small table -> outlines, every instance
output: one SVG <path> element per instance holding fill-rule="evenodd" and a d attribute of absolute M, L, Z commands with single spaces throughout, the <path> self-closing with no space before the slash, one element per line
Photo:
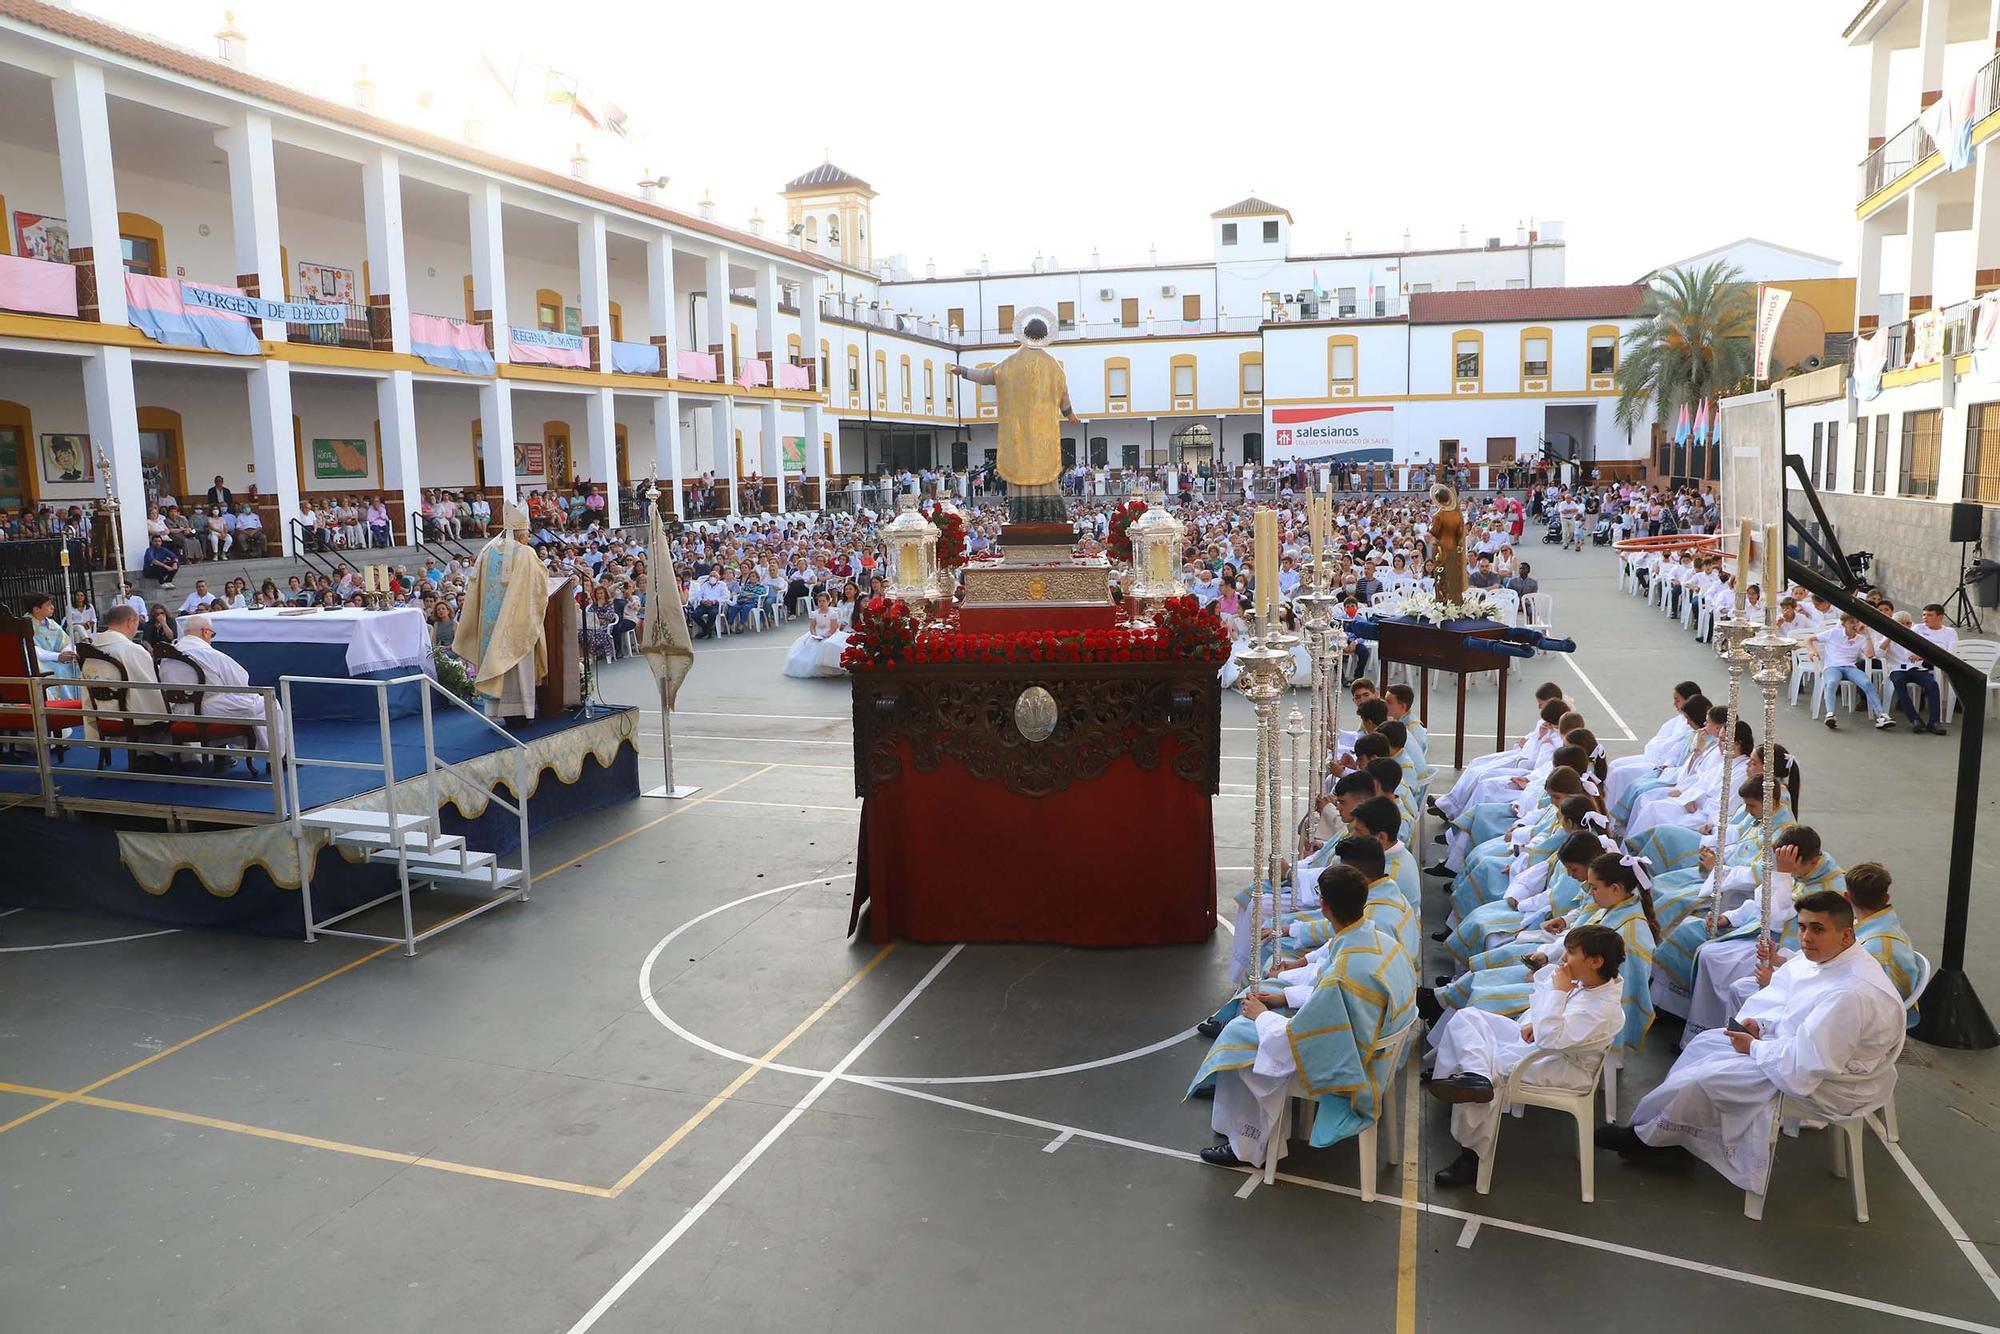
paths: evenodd
<path fill-rule="evenodd" d="M 1503 638 L 1508 627 L 1495 621 L 1477 617 L 1435 624 L 1410 618 L 1377 618 L 1377 649 L 1381 663 L 1399 662 L 1418 667 L 1420 682 L 1419 720 L 1428 728 L 1429 676 L 1433 669 L 1457 675 L 1457 708 L 1454 768 L 1464 768 L 1466 673 L 1497 670 L 1499 677 L 1496 751 L 1506 749 L 1507 669 L 1511 654 L 1478 647 L 1477 641 Z"/>
<path fill-rule="evenodd" d="M 209 613 L 217 647 L 241 665 L 254 685 L 277 685 L 281 676 L 385 680 L 418 671 L 434 676 L 429 626 L 420 608 L 402 607 L 378 611 L 351 608 L 226 610 Z M 329 686 L 294 684 L 291 704 L 295 714 L 329 718 L 372 718 L 378 715 L 374 692 Z M 421 707 L 413 686 L 391 691 L 391 715 L 405 716 Z"/>

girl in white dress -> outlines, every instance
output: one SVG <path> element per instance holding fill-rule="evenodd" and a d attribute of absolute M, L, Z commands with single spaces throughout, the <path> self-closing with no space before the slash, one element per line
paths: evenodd
<path fill-rule="evenodd" d="M 830 609 L 834 620 L 834 630 L 819 645 L 819 676 L 839 676 L 845 673 L 839 662 L 849 641 L 852 622 L 859 605 L 859 588 L 853 581 L 848 581 L 842 589 L 841 600 Z"/>
<path fill-rule="evenodd" d="M 822 652 L 826 643 L 839 631 L 839 618 L 832 608 L 829 596 L 823 592 L 815 598 L 814 608 L 810 614 L 808 631 L 795 642 L 788 654 L 784 668 L 784 675 L 797 678 L 808 678 L 829 674 L 821 668 Z"/>

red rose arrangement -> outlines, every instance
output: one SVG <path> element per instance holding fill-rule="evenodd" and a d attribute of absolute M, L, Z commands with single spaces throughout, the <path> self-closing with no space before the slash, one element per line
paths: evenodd
<path fill-rule="evenodd" d="M 1168 602 L 1153 625 L 1084 630 L 1030 630 L 993 633 L 970 633 L 940 624 L 919 630 L 901 602 L 884 607 L 880 598 L 866 605 L 841 662 L 849 672 L 891 667 L 898 663 L 1111 663 L 1189 660 L 1219 663 L 1227 659 L 1230 639 L 1219 617 L 1189 596 Z"/>
<path fill-rule="evenodd" d="M 1149 507 L 1144 499 L 1134 498 L 1121 504 L 1113 510 L 1109 519 L 1106 543 L 1108 553 L 1112 559 L 1128 563 L 1132 558 L 1132 545 L 1127 529 Z"/>
<path fill-rule="evenodd" d="M 936 561 L 939 569 L 949 570 L 964 565 L 967 560 L 967 539 L 963 516 L 941 504 L 933 507 L 927 516 L 932 524 L 938 528 L 940 534 L 936 550 Z"/>

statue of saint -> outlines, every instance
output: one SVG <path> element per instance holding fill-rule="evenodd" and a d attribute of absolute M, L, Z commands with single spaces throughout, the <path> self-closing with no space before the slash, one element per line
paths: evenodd
<path fill-rule="evenodd" d="M 476 556 L 452 647 L 456 654 L 474 665 L 475 686 L 489 715 L 504 718 L 533 718 L 535 709 L 535 689 L 548 670 L 544 623 L 550 595 L 547 571 L 533 546 L 527 516 L 517 505 L 507 504 L 502 528 Z"/>
<path fill-rule="evenodd" d="M 1062 363 L 1044 349 L 1053 338 L 1055 319 L 1045 308 L 1033 307 L 1022 312 L 1015 329 L 1022 346 L 993 367 L 973 368 L 952 364 L 946 372 L 996 389 L 998 420 L 997 468 L 1008 487 L 1009 521 L 1018 524 L 1065 523 L 1069 515 L 1059 484 L 1061 465 L 1059 421 L 1080 426 L 1081 420 L 1072 410 Z"/>
<path fill-rule="evenodd" d="M 1464 518 L 1454 489 L 1440 482 L 1430 489 L 1435 511 L 1429 530 L 1432 539 L 1436 597 L 1442 602 L 1457 603 L 1464 599 L 1467 575 L 1464 551 Z"/>

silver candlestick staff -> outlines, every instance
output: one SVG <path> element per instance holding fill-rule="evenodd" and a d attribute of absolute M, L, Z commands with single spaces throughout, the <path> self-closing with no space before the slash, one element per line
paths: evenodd
<path fill-rule="evenodd" d="M 1779 688 L 1790 679 L 1793 653 L 1799 641 L 1778 633 L 1774 627 L 1766 626 L 1741 644 L 1752 661 L 1751 675 L 1761 691 L 1764 705 L 1762 809 L 1762 854 L 1759 869 L 1760 923 L 1758 941 L 1760 948 L 1768 944 L 1770 935 L 1772 880 L 1775 858 L 1775 840 L 1777 769 L 1775 758 L 1775 731 Z"/>
<path fill-rule="evenodd" d="M 1277 919 L 1280 876 L 1276 873 L 1284 845 L 1277 826 L 1280 802 L 1279 782 L 1278 701 L 1284 689 L 1284 665 L 1290 649 L 1274 642 L 1277 638 L 1267 623 L 1237 658 L 1248 683 L 1246 689 L 1256 714 L 1258 739 L 1256 769 L 1253 779 L 1253 880 L 1251 904 L 1252 955 L 1250 979 L 1253 985 L 1264 980 L 1263 932 L 1265 919 L 1264 898 L 1268 886 L 1272 921 Z"/>
<path fill-rule="evenodd" d="M 1742 644 L 1755 633 L 1757 626 L 1731 617 L 1717 620 L 1712 627 L 1718 652 L 1728 671 L 1728 718 L 1725 745 L 1733 752 L 1739 717 L 1742 677 L 1753 660 Z M 1712 901 L 1706 931 L 1711 939 L 1718 933 L 1721 914 L 1721 895 L 1714 892 L 1728 852 L 1730 809 L 1735 787 L 1733 776 L 1734 755 L 1730 753 L 1725 756 L 1715 835 L 1714 870 L 1711 874 Z"/>

